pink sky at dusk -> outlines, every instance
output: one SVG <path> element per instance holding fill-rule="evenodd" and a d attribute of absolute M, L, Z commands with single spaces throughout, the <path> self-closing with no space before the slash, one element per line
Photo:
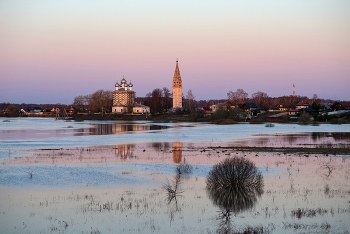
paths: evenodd
<path fill-rule="evenodd" d="M 250 95 L 258 91 L 266 92 L 270 96 L 291 95 L 293 82 L 298 95 L 311 97 L 315 93 L 321 98 L 327 98 L 339 100 L 350 100 L 350 2 L 314 0 L 308 1 L 269 1 L 265 3 L 257 1 L 131 1 L 120 3 L 116 1 L 23 1 L 0 1 L 0 102 L 23 103 L 58 103 L 71 104 L 75 96 L 89 94 L 99 89 L 113 90 L 116 79 L 121 79 L 124 72 L 126 80 L 132 79 L 137 96 L 143 97 L 155 88 L 168 87 L 170 90 L 176 59 L 178 58 L 183 84 L 184 96 L 190 88 L 198 100 L 225 99 L 228 91 L 242 88 Z"/>

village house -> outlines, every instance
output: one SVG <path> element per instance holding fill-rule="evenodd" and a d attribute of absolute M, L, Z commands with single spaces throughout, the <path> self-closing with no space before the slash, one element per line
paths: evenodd
<path fill-rule="evenodd" d="M 299 116 L 301 112 L 300 110 L 294 109 L 293 110 L 289 110 L 288 113 L 289 116 Z"/>
<path fill-rule="evenodd" d="M 210 106 L 211 111 L 214 112 L 220 109 L 227 110 L 228 110 L 228 103 L 224 102 L 226 103 L 220 103 L 214 104 Z"/>
<path fill-rule="evenodd" d="M 73 115 L 75 112 L 75 110 L 73 106 L 72 105 L 69 109 L 68 113 L 69 115 Z"/>
<path fill-rule="evenodd" d="M 113 104 L 112 112 L 115 113 L 127 113 L 128 111 L 128 110 L 127 106 L 125 106 L 121 103 L 119 102 L 117 102 Z"/>
<path fill-rule="evenodd" d="M 204 116 L 208 116 L 211 115 L 212 112 L 210 107 L 202 107 L 201 110 L 202 111 L 204 112 Z"/>
<path fill-rule="evenodd" d="M 300 103 L 296 104 L 296 109 L 301 110 L 299 109 L 309 108 L 310 106 L 308 103 L 304 102 L 298 102 Z"/>
<path fill-rule="evenodd" d="M 266 111 L 271 112 L 281 112 L 280 108 L 277 106 L 272 106 Z"/>
<path fill-rule="evenodd" d="M 310 113 L 308 114 L 313 115 L 319 112 L 314 109 L 309 107 L 310 108 L 304 108 L 300 110 L 302 114 L 302 112 Z"/>
<path fill-rule="evenodd" d="M 276 107 L 278 107 L 280 111 L 289 111 L 295 109 L 296 109 L 296 105 L 292 103 L 281 103 Z"/>
<path fill-rule="evenodd" d="M 32 114 L 41 114 L 39 115 L 43 114 L 43 109 L 40 107 L 28 107 L 28 112 L 30 112 Z"/>
<path fill-rule="evenodd" d="M 58 108 L 54 108 L 54 107 L 50 110 L 50 114 L 53 115 L 58 114 L 56 113 L 60 114 L 61 112 L 62 111 Z"/>
<path fill-rule="evenodd" d="M 245 111 L 251 111 L 249 112 L 253 111 L 256 111 L 257 109 L 257 105 L 254 103 L 245 103 L 241 105 L 240 104 L 240 108 Z"/>
<path fill-rule="evenodd" d="M 247 103 L 249 102 L 242 104 L 238 105 L 239 107 L 243 112 L 242 114 L 241 112 L 242 117 L 240 117 L 246 119 L 250 119 L 254 116 L 257 116 L 258 112 L 258 108 L 256 104 L 254 103 Z"/>
<path fill-rule="evenodd" d="M 276 106 L 273 106 L 268 109 L 268 112 L 286 112 L 291 111 L 295 109 L 296 109 L 296 105 L 292 103 L 281 103 Z"/>
<path fill-rule="evenodd" d="M 145 114 L 150 113 L 150 107 L 148 106 L 136 103 L 135 103 L 133 107 L 133 113 L 136 114 Z"/>
<path fill-rule="evenodd" d="M 333 109 L 336 110 L 350 110 L 350 102 L 338 102 L 340 103 L 335 103 L 337 104 L 333 105 Z"/>
<path fill-rule="evenodd" d="M 227 110 L 231 109 L 235 109 L 235 106 L 234 106 L 227 102 L 222 102 L 224 103 L 219 103 L 211 105 L 210 108 L 212 112 L 214 112 L 220 109 Z"/>

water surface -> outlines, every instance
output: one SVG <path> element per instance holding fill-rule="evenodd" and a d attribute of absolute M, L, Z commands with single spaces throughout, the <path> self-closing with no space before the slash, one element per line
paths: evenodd
<path fill-rule="evenodd" d="M 330 155 L 250 151 L 249 148 L 268 147 L 282 148 L 295 147 L 304 148 L 331 147 L 336 149 L 349 147 L 350 125 L 330 125 L 310 126 L 287 124 L 276 124 L 272 129 L 261 125 L 240 124 L 226 126 L 192 123 L 154 123 L 146 121 L 127 122 L 111 121 L 101 122 L 97 121 L 69 122 L 40 118 L 5 118 L 0 120 L 0 233 L 219 233 L 223 231 L 242 232 L 249 230 L 264 230 L 271 233 L 343 233 L 350 232 L 349 220 L 350 216 L 350 154 Z M 213 165 L 231 157 L 243 157 L 252 161 L 263 175 L 264 183 L 263 193 L 248 210 L 225 210 L 210 199 L 206 189 L 206 178 Z M 178 165 L 190 165 L 193 172 L 182 176 L 179 188 L 181 192 L 176 204 L 167 200 L 164 184 L 173 183 Z"/>

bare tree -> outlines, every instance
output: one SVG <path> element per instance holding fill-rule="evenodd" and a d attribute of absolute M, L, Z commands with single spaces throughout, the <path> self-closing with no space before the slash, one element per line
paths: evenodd
<path fill-rule="evenodd" d="M 227 96 L 228 100 L 233 101 L 237 100 L 236 99 L 235 93 L 234 92 L 230 90 L 227 94 Z"/>
<path fill-rule="evenodd" d="M 255 93 L 254 92 L 251 96 L 253 101 L 254 102 L 260 107 L 268 108 L 267 101 L 268 97 L 267 93 L 259 91 Z"/>
<path fill-rule="evenodd" d="M 17 107 L 15 106 L 17 105 L 11 104 L 7 106 L 5 110 L 5 115 L 8 117 L 15 117 L 19 115 L 19 111 Z"/>
<path fill-rule="evenodd" d="M 195 95 L 193 93 L 191 89 L 189 90 L 188 91 L 186 96 L 187 102 L 188 100 L 188 105 L 189 109 L 192 109 L 195 99 Z"/>
<path fill-rule="evenodd" d="M 161 113 L 164 111 L 163 106 L 164 108 L 163 102 L 163 90 L 158 88 L 156 88 L 151 92 L 146 94 L 146 103 L 149 107 L 150 105 L 151 112 L 152 114 L 157 113 Z"/>
<path fill-rule="evenodd" d="M 164 108 L 166 112 L 171 108 L 171 100 L 172 94 L 168 88 L 164 87 L 163 87 L 164 103 Z"/>
<path fill-rule="evenodd" d="M 246 92 L 242 89 L 237 89 L 237 91 L 233 92 L 234 91 L 230 91 L 227 93 L 228 99 L 229 100 L 237 104 L 237 103 L 241 103 L 245 102 L 248 98 L 248 93 Z"/>
<path fill-rule="evenodd" d="M 85 106 L 89 105 L 88 104 L 88 99 L 87 95 L 83 96 L 84 95 L 79 95 L 74 98 L 73 105 L 74 106 L 80 111 L 83 111 Z"/>
<path fill-rule="evenodd" d="M 94 112 L 109 111 L 111 110 L 113 103 L 113 96 L 112 91 L 107 91 L 100 89 L 102 90 L 99 90 L 90 95 L 89 96 L 89 104 L 88 104 L 90 111 Z"/>

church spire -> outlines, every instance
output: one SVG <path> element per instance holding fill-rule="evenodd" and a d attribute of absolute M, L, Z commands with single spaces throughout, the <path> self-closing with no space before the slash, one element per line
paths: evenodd
<path fill-rule="evenodd" d="M 174 85 L 177 86 L 179 85 L 180 87 L 182 84 L 180 72 L 178 64 L 178 58 L 176 61 L 176 65 L 174 73 L 173 82 L 173 87 Z"/>
<path fill-rule="evenodd" d="M 182 82 L 179 67 L 178 62 L 178 58 L 176 61 L 176 65 L 175 69 L 174 74 L 172 85 L 173 97 L 173 109 L 182 108 Z"/>

